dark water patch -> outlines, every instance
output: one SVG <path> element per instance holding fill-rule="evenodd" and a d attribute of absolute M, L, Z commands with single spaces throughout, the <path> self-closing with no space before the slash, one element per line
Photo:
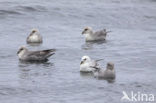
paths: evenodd
<path fill-rule="evenodd" d="M 4 58 L 3 59 L 10 57 L 13 57 L 15 55 L 0 55 L 0 58 Z"/>
<path fill-rule="evenodd" d="M 23 61 L 19 60 L 19 67 L 25 67 L 35 65 L 41 65 L 45 67 L 53 66 L 54 64 L 50 62 L 46 61 Z"/>
<path fill-rule="evenodd" d="M 37 63 L 35 64 L 45 63 L 50 60 L 46 59 L 44 60 L 31 60 L 27 61 L 23 60 L 20 60 L 21 63 L 27 63 L 28 65 L 28 63 L 32 64 Z"/>
<path fill-rule="evenodd" d="M 108 82 L 109 83 L 115 83 L 115 79 L 106 79 L 98 78 L 98 80 L 104 80 Z"/>
<path fill-rule="evenodd" d="M 86 17 L 88 17 L 93 18 L 94 16 L 95 15 L 87 14 Z"/>
<path fill-rule="evenodd" d="M 112 0 L 112 3 L 117 3 L 117 4 L 121 3 L 121 1 L 117 0 Z"/>
<path fill-rule="evenodd" d="M 0 15 L 22 15 L 22 13 L 14 10 L 0 10 Z"/>
<path fill-rule="evenodd" d="M 80 18 L 79 16 L 71 14 L 68 15 L 69 17 Z"/>
<path fill-rule="evenodd" d="M 148 38 L 152 40 L 156 40 L 156 36 L 152 36 L 148 37 Z"/>
<path fill-rule="evenodd" d="M 11 87 L 12 86 L 8 87 L 9 86 L 5 87 L 6 86 L 0 86 L 0 95 L 3 96 L 11 96 L 15 95 L 13 96 L 17 95 L 30 94 L 34 93 L 33 92 L 33 90 L 31 89 L 25 88 Z"/>
<path fill-rule="evenodd" d="M 53 10 L 60 11 L 62 9 L 58 7 L 54 7 L 56 8 L 53 8 Z"/>
<path fill-rule="evenodd" d="M 100 40 L 102 41 L 94 41 L 86 42 L 80 47 L 84 50 L 90 50 L 94 48 L 92 47 L 99 45 L 103 45 L 107 43 L 109 41 L 105 40 Z"/>
<path fill-rule="evenodd" d="M 84 72 L 80 72 L 80 76 L 84 78 L 93 78 L 94 77 L 93 73 L 89 72 L 85 72 L 84 74 Z"/>
<path fill-rule="evenodd" d="M 27 68 L 23 68 L 22 70 L 21 68 L 21 71 L 26 72 L 30 71 L 32 69 Z"/>
<path fill-rule="evenodd" d="M 152 2 L 156 2 L 156 0 L 148 0 Z"/>
<path fill-rule="evenodd" d="M 152 19 L 156 20 L 156 16 L 152 16 L 146 15 L 147 16 L 143 16 L 148 19 Z"/>
<path fill-rule="evenodd" d="M 18 10 L 26 12 L 44 12 L 48 10 L 43 6 L 37 5 L 32 6 L 34 5 L 30 6 L 18 6 L 16 7 L 17 9 Z"/>

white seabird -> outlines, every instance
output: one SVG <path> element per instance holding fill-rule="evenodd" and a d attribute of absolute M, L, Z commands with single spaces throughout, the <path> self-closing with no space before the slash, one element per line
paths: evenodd
<path fill-rule="evenodd" d="M 27 38 L 26 42 L 27 40 L 27 43 L 42 43 L 43 42 L 42 37 L 37 29 L 33 29 L 30 34 Z"/>
<path fill-rule="evenodd" d="M 95 60 L 90 60 L 92 59 L 88 56 L 83 56 L 81 59 L 80 68 L 80 72 L 92 72 L 96 69 L 91 67 L 94 66 L 92 67 L 97 67 L 98 65 L 98 63 L 97 62 L 103 59 Z"/>
<path fill-rule="evenodd" d="M 19 60 L 26 61 L 44 61 L 48 60 L 48 58 L 54 54 L 56 53 L 54 53 L 55 49 L 51 49 L 38 51 L 29 51 L 26 47 L 22 46 L 18 51 L 17 54 L 19 58 Z"/>
<path fill-rule="evenodd" d="M 85 27 L 83 31 L 82 30 L 82 34 L 85 36 L 85 40 L 88 42 L 89 41 L 97 41 L 106 40 L 106 36 L 108 32 L 112 32 L 110 31 L 106 31 L 106 29 L 101 30 L 99 31 L 93 32 L 92 28 L 90 27 Z"/>

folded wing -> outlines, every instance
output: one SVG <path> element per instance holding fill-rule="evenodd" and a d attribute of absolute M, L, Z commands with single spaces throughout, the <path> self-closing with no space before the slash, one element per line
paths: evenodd
<path fill-rule="evenodd" d="M 48 58 L 54 54 L 56 53 L 53 53 L 57 50 L 53 49 L 49 49 L 47 50 L 37 51 L 33 51 L 28 53 L 27 58 L 29 60 L 33 60 L 40 61 L 48 59 Z"/>

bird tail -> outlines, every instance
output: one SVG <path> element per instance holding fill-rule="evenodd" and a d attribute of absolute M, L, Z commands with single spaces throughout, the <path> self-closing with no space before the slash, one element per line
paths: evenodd
<path fill-rule="evenodd" d="M 43 51 L 46 53 L 45 59 L 46 57 L 46 59 L 55 54 L 54 51 L 55 53 L 56 49 L 48 49 Z"/>
<path fill-rule="evenodd" d="M 106 29 L 103 29 L 105 33 L 108 33 L 113 31 L 106 31 Z"/>
<path fill-rule="evenodd" d="M 51 56 L 55 54 L 56 53 L 50 53 L 46 55 L 45 58 L 49 58 Z"/>
<path fill-rule="evenodd" d="M 57 50 L 55 49 L 48 49 L 43 51 L 47 52 L 55 52 Z"/>
<path fill-rule="evenodd" d="M 97 59 L 99 60 L 94 60 L 97 62 L 105 59 Z"/>

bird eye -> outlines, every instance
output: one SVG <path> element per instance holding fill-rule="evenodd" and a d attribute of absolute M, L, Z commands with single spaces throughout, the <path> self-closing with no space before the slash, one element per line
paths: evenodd
<path fill-rule="evenodd" d="M 32 33 L 35 33 L 37 31 L 33 30 Z"/>
<path fill-rule="evenodd" d="M 86 61 L 86 58 L 83 60 Z"/>
<path fill-rule="evenodd" d="M 86 32 L 88 29 L 85 29 Z"/>

